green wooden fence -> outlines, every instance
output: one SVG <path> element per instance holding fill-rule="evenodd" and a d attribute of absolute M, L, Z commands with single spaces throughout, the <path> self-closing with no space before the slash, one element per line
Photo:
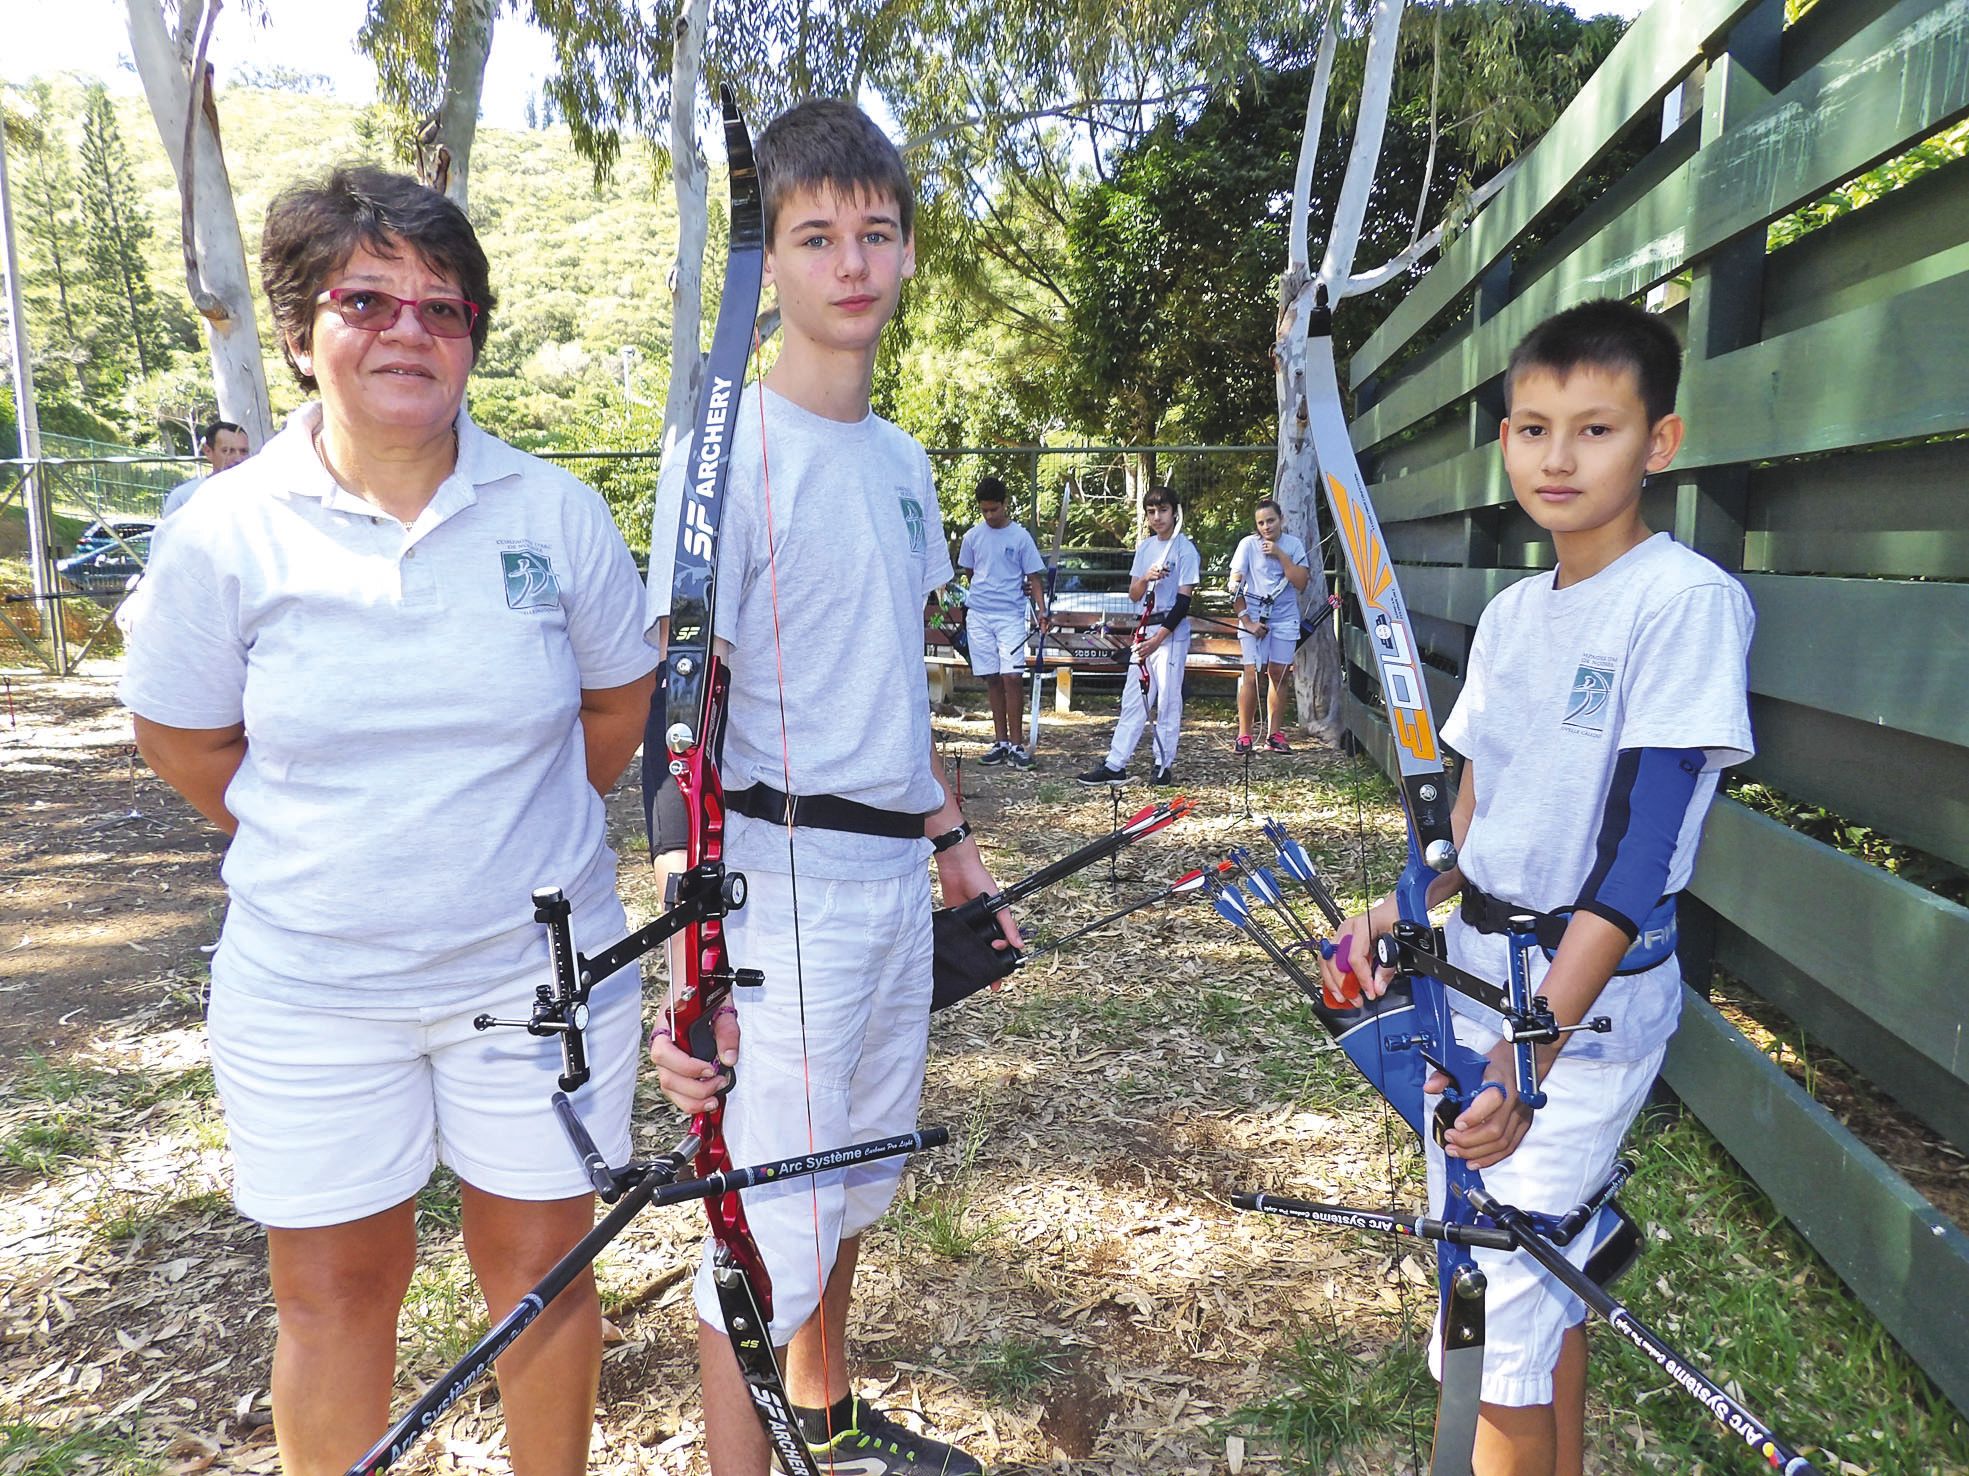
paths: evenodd
<path fill-rule="evenodd" d="M 1787 26 L 1783 0 L 1659 0 L 1636 24 L 1506 186 L 1353 357 L 1354 434 L 1423 643 L 1438 712 L 1453 702 L 1475 621 L 1491 595 L 1552 561 L 1550 543 L 1513 504 L 1495 446 L 1505 359 L 1525 330 L 1555 310 L 1591 296 L 1652 297 L 1685 338 L 1688 441 L 1674 471 L 1646 494 L 1649 520 L 1741 576 L 1760 614 L 1749 674 L 1758 753 L 1744 775 L 1966 869 L 1969 865 L 1969 440 L 1969 375 L 1969 160 L 1950 162 L 1772 250 L 1770 225 L 1969 115 L 1969 0 L 1823 0 Z M 1954 977 L 1969 955 L 1969 910 L 1728 800 L 1717 802 L 1691 892 L 1684 971 L 1700 981 L 1721 965 L 1957 1147 L 1969 1152 L 1969 993 Z M 1665 1078 L 1961 1410 L 1969 1413 L 1969 1239 L 1694 992 L 1666 1066 Z M 1387 766 L 1393 760 L 1366 649 L 1350 632 L 1347 722 Z M 1554 219 L 1560 197 L 1614 147 L 1655 141 L 1646 158 L 1573 220 Z"/>

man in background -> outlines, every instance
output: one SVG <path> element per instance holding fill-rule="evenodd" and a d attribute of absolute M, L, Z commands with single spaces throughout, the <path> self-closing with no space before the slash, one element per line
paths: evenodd
<path fill-rule="evenodd" d="M 179 485 L 167 494 L 159 518 L 167 518 L 183 506 L 208 476 L 226 470 L 251 456 L 250 444 L 245 430 L 238 424 L 223 420 L 215 420 L 204 427 L 201 435 L 200 449 L 208 465 L 208 471 Z"/>

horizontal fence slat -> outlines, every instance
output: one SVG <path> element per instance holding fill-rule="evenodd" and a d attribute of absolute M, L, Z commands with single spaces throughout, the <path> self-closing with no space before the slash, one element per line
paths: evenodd
<path fill-rule="evenodd" d="M 1895 841 L 1969 870 L 1969 748 L 1858 721 L 1811 707 L 1753 695 L 1751 716 L 1757 755 L 1736 773 L 1828 810 L 1849 822 L 1874 828 Z"/>
<path fill-rule="evenodd" d="M 1831 994 L 1769 949 L 1722 919 L 1716 929 L 1714 963 L 1739 979 L 1753 982 L 1755 995 L 1780 1009 L 1820 1047 L 1825 1047 L 1957 1147 L 1969 1151 L 1969 1089 L 1900 1041 L 1862 1011 Z"/>
<path fill-rule="evenodd" d="M 1969 336 L 1969 274 L 1958 275 L 1707 361 L 1689 364 L 1680 401 L 1689 408 L 1688 438 L 1676 463 L 1680 469 L 1777 458 L 1958 433 L 1969 428 L 1969 398 L 1954 367 Z"/>
<path fill-rule="evenodd" d="M 1957 159 L 1785 245 L 1765 258 L 1763 337 L 1772 337 L 1863 304 L 1855 295 L 1882 286 L 1895 290 L 1959 270 L 1954 258 L 1969 239 L 1969 160 Z M 1913 280 L 1903 280 L 1910 270 L 1924 274 Z"/>
<path fill-rule="evenodd" d="M 1395 309 L 1349 362 L 1350 381 L 1359 384 L 1466 290 L 1561 193 L 1587 171 L 1636 120 L 1650 111 L 1713 41 L 1756 4 L 1758 0 L 1658 0 L 1641 14 L 1520 167 L 1518 175 L 1506 185 Z"/>
<path fill-rule="evenodd" d="M 1853 453 L 1757 468 L 1751 472 L 1743 560 L 1746 571 L 1969 581 L 1969 484 L 1963 472 L 1969 461 L 1969 442 L 1948 442 Z"/>
<path fill-rule="evenodd" d="M 1969 0 L 1904 0 L 1699 155 L 1688 251 L 1698 258 L 1740 233 L 1763 225 L 1841 181 L 1922 140 L 1969 110 Z"/>
<path fill-rule="evenodd" d="M 1682 1021 L 1669 1046 L 1664 1079 L 1960 1411 L 1969 1413 L 1969 1303 L 1969 1239 L 1705 1002 L 1685 990 Z M 1769 1413 L 1794 1441 L 1812 1434 L 1796 1424 L 1809 1410 Z M 1838 1430 L 1816 1432 L 1829 1444 L 1837 1445 Z"/>
<path fill-rule="evenodd" d="M 1390 387 L 1352 426 L 1357 447 L 1373 446 L 1501 374 L 1511 349 L 1531 328 L 1555 311 L 1591 296 L 1634 297 L 1740 233 L 1766 224 L 1881 159 L 1915 143 L 1969 109 L 1969 67 L 1949 64 L 1949 48 L 1969 47 L 1969 0 L 1906 0 L 1634 202 L 1622 215 L 1517 294 L 1509 304 L 1410 377 Z M 1842 302 L 1854 307 L 1947 273 L 1939 264 L 1908 268 L 1896 283 L 1842 282 Z M 1832 315 L 1828 302 L 1813 317 Z M 1685 395 L 1683 405 L 1703 403 Z"/>
<path fill-rule="evenodd" d="M 1969 910 L 1831 848 L 1731 800 L 1720 797 L 1711 808 L 1691 890 L 1701 901 L 1829 991 L 1870 1016 L 1876 1023 L 1958 1081 L 1969 1082 L 1969 993 L 1958 985 L 1962 959 L 1969 956 Z"/>
<path fill-rule="evenodd" d="M 1750 660 L 1750 687 L 1759 693 L 1954 744 L 1969 738 L 1969 585 L 1746 573 L 1741 578 L 1759 614 Z"/>

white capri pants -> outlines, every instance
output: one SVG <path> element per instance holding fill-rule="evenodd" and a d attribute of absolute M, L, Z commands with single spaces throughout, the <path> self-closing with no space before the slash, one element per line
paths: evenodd
<path fill-rule="evenodd" d="M 916 1125 L 926 1059 L 933 962 L 930 882 L 924 868 L 901 877 L 867 882 L 801 877 L 798 884 L 799 956 L 795 957 L 791 879 L 783 874 L 748 869 L 748 903 L 725 922 L 732 965 L 764 971 L 763 986 L 733 989 L 741 1035 L 736 1083 L 728 1099 L 724 1131 L 734 1165 L 748 1165 L 911 1131 Z M 783 1347 L 814 1311 L 841 1239 L 858 1235 L 882 1215 L 896 1194 L 905 1160 L 893 1158 L 745 1190 L 741 1202 L 773 1283 L 772 1342 Z M 707 1244 L 694 1287 L 698 1316 L 713 1328 L 723 1329 Z"/>
<path fill-rule="evenodd" d="M 1665 1053 L 1665 1044 L 1638 1061 L 1599 1061 L 1563 1051 L 1542 1085 L 1549 1098 L 1516 1151 L 1503 1161 L 1481 1171 L 1485 1188 L 1501 1201 L 1527 1211 L 1563 1215 L 1606 1179 L 1625 1135 L 1658 1072 Z M 1553 1401 L 1553 1374 L 1563 1333 L 1586 1317 L 1585 1305 L 1526 1253 L 1477 1249 L 1473 1256 L 1487 1278 L 1485 1355 L 1481 1399 L 1508 1408 L 1548 1404 Z M 1426 1133 L 1429 1205 L 1440 1215 L 1446 1190 L 1442 1151 Z M 1458 1040 L 1479 1053 L 1489 1052 L 1501 1036 L 1458 1014 L 1455 1021 Z M 1592 1248 L 1590 1235 L 1581 1235 L 1564 1252 L 1575 1265 L 1583 1266 Z M 1440 1326 L 1431 1338 L 1430 1369 L 1441 1380 Z M 1425 1097 L 1425 1123 L 1439 1098 Z"/>
<path fill-rule="evenodd" d="M 1152 750 L 1156 766 L 1173 766 L 1181 727 L 1183 678 L 1192 627 L 1187 619 L 1148 659 L 1150 678 L 1148 697 L 1142 694 L 1138 668 L 1131 663 L 1124 671 L 1121 710 L 1106 761 L 1110 769 L 1123 770 L 1136 750 L 1147 726 L 1147 707 L 1153 703 L 1156 713 Z"/>

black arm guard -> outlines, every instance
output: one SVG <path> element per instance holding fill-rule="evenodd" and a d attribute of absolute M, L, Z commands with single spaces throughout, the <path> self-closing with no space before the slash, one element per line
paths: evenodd
<path fill-rule="evenodd" d="M 1191 594 L 1179 592 L 1175 597 L 1170 609 L 1160 617 L 1157 623 L 1173 632 L 1190 613 L 1191 607 Z"/>

